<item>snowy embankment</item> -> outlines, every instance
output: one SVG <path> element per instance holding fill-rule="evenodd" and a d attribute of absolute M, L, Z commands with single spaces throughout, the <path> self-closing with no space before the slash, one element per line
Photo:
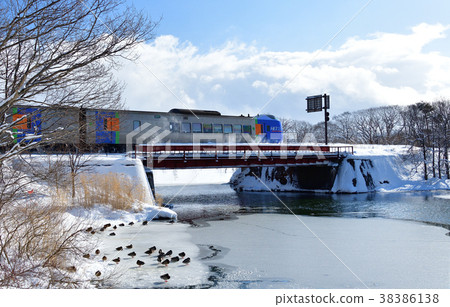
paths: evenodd
<path fill-rule="evenodd" d="M 405 158 L 407 149 L 405 146 L 369 145 L 354 145 L 354 155 L 348 155 L 337 168 L 337 173 L 332 185 L 329 189 L 305 189 L 309 191 L 340 193 L 360 193 L 377 191 L 382 192 L 417 191 L 446 189 L 450 189 L 450 180 L 432 178 L 428 180 L 424 180 L 421 174 L 416 169 L 413 164 Z M 295 167 L 265 167 L 261 167 L 261 177 L 256 178 L 250 169 L 237 170 L 231 179 L 235 189 L 250 191 L 266 191 L 270 189 L 276 191 L 306 191 L 297 185 L 299 180 L 295 176 Z"/>
<path fill-rule="evenodd" d="M 75 224 L 91 233 L 90 239 L 80 243 L 80 246 L 90 257 L 74 257 L 67 261 L 67 265 L 73 265 L 76 269 L 72 276 L 75 280 L 83 281 L 83 287 L 143 288 L 174 287 L 182 287 L 201 284 L 206 278 L 208 268 L 198 261 L 199 248 L 190 241 L 191 236 L 185 231 L 188 225 L 173 223 L 178 217 L 175 211 L 156 205 L 145 171 L 141 161 L 120 155 L 89 155 L 81 159 L 83 175 L 87 173 L 108 175 L 110 173 L 125 175 L 134 182 L 136 186 L 143 186 L 146 194 L 144 202 L 140 201 L 134 205 L 131 210 L 115 210 L 107 204 L 97 204 L 87 208 L 72 203 L 64 216 L 68 226 Z M 69 156 L 31 155 L 24 158 L 37 168 L 47 167 L 56 161 L 63 161 L 62 165 L 68 166 Z M 33 194 L 44 204 L 52 202 L 51 189 L 42 182 L 38 182 L 32 185 Z M 172 250 L 173 254 L 164 259 L 170 259 L 177 256 L 181 251 L 187 255 L 178 261 L 165 266 L 157 261 L 157 257 L 159 248 L 166 252 Z M 171 277 L 167 284 L 159 277 L 167 272 Z M 151 246 L 156 246 L 157 250 L 150 255 L 145 253 Z M 192 260 L 187 264 L 181 262 L 188 257 Z M 144 261 L 144 265 L 138 267 L 137 260 Z M 116 264 L 111 260 L 119 258 L 120 262 Z M 157 221 L 162 219 L 169 219 L 173 222 Z M 136 256 L 129 256 L 130 252 L 135 252 Z M 122 250 L 116 250 L 120 245 Z M 101 276 L 95 276 L 99 271 Z"/>

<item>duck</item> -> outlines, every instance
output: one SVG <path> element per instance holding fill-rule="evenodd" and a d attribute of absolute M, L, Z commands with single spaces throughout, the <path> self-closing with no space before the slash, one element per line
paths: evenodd
<path fill-rule="evenodd" d="M 115 226 L 114 224 L 113 229 L 116 230 L 117 228 L 116 224 Z"/>
<path fill-rule="evenodd" d="M 101 230 L 99 231 L 104 232 L 105 230 L 105 228 L 103 227 L 99 229 Z"/>
<path fill-rule="evenodd" d="M 108 223 L 104 225 L 103 228 L 107 228 L 111 226 L 111 225 L 112 224 Z"/>
<path fill-rule="evenodd" d="M 94 234 L 95 234 L 95 231 L 93 230 L 89 233 Z"/>
<path fill-rule="evenodd" d="M 153 246 L 149 249 L 153 251 L 152 252 L 156 251 L 156 246 Z"/>
<path fill-rule="evenodd" d="M 117 251 L 121 251 L 124 249 L 122 248 L 124 247 L 120 246 L 116 248 Z"/>
<path fill-rule="evenodd" d="M 136 256 L 136 254 L 134 251 L 128 254 L 129 257 L 130 255 L 133 259 L 135 257 L 133 256 Z"/>
<path fill-rule="evenodd" d="M 98 249 L 96 249 L 95 254 L 98 255 L 100 254 L 100 250 Z"/>
<path fill-rule="evenodd" d="M 161 250 L 163 249 L 159 249 L 158 253 L 160 254 L 158 255 L 164 255 L 165 253 Z"/>
<path fill-rule="evenodd" d="M 108 235 L 112 236 L 115 236 L 116 234 L 113 232 Z"/>
<path fill-rule="evenodd" d="M 144 254 L 150 255 L 154 252 L 150 249 L 149 249 L 143 253 L 146 253 Z"/>
<path fill-rule="evenodd" d="M 83 258 L 89 259 L 90 258 L 90 254 L 85 254 L 84 253 Z"/>
<path fill-rule="evenodd" d="M 163 258 L 162 257 L 160 254 L 157 258 L 157 261 L 161 263 Z"/>
<path fill-rule="evenodd" d="M 95 276 L 100 277 L 101 276 L 101 272 L 99 271 L 98 270 L 95 274 Z"/>
<path fill-rule="evenodd" d="M 134 225 L 134 222 L 130 222 L 131 223 L 127 224 L 131 226 Z"/>
<path fill-rule="evenodd" d="M 93 229 L 93 227 L 88 227 L 86 230 L 86 232 L 91 232 Z"/>
<path fill-rule="evenodd" d="M 164 280 L 166 282 L 168 282 L 169 278 L 170 280 L 170 276 L 167 272 L 166 274 L 160 276 L 160 278 Z"/>
<path fill-rule="evenodd" d="M 191 259 L 189 257 L 183 260 L 183 264 L 189 265 L 188 264 L 190 263 Z"/>
<path fill-rule="evenodd" d="M 166 259 L 160 263 L 164 265 L 167 266 L 170 262 L 170 260 L 169 259 Z"/>
<path fill-rule="evenodd" d="M 106 261 L 107 259 L 106 255 L 105 257 L 104 255 L 102 258 L 102 261 Z"/>
<path fill-rule="evenodd" d="M 116 263 L 117 265 L 120 261 L 120 257 L 118 257 L 112 260 L 112 261 Z"/>
<path fill-rule="evenodd" d="M 171 251 L 173 250 L 169 250 L 169 251 L 165 253 L 165 256 L 171 256 L 173 252 Z"/>
<path fill-rule="evenodd" d="M 186 256 L 185 252 L 180 252 L 178 255 L 182 258 L 184 258 Z"/>
<path fill-rule="evenodd" d="M 181 259 L 177 256 L 171 258 L 171 262 L 177 262 Z"/>
<path fill-rule="evenodd" d="M 126 248 L 128 249 L 132 249 L 133 247 L 133 245 L 131 244 L 129 245 L 127 245 Z"/>
<path fill-rule="evenodd" d="M 147 219 L 146 221 L 145 219 L 142 224 L 143 225 L 147 225 L 148 223 Z"/>
<path fill-rule="evenodd" d="M 70 266 L 66 268 L 67 271 L 73 273 L 77 271 L 75 270 L 77 270 L 75 266 Z"/>
<path fill-rule="evenodd" d="M 146 263 L 140 260 L 137 260 L 136 264 L 140 267 Z"/>
<path fill-rule="evenodd" d="M 122 223 L 118 225 L 121 227 L 126 226 L 124 225 L 126 224 Z"/>

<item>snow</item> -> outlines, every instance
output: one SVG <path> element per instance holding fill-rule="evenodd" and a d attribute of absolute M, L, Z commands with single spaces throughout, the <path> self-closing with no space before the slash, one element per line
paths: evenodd
<path fill-rule="evenodd" d="M 236 169 L 231 168 L 229 169 L 225 168 L 221 169 L 212 168 L 210 169 L 190 169 L 168 170 L 153 170 L 154 176 L 155 186 L 185 185 L 208 184 L 221 184 L 228 183 L 231 177 Z"/>
<path fill-rule="evenodd" d="M 111 172 L 121 174 L 127 175 L 131 179 L 141 186 L 145 187 L 146 193 L 146 202 L 155 205 L 154 201 L 149 183 L 141 160 L 137 159 L 133 159 L 129 157 L 121 155 L 92 155 L 87 159 L 86 167 L 89 172 L 101 174 L 107 174 Z"/>
<path fill-rule="evenodd" d="M 404 155 L 407 153 L 408 147 L 401 145 L 352 145 L 354 148 L 354 155 L 349 155 L 340 163 L 334 184 L 330 191 L 326 190 L 314 190 L 314 192 L 350 193 L 379 192 L 427 191 L 428 190 L 450 190 L 450 179 L 442 179 L 432 178 L 428 180 L 424 180 L 419 172 L 415 171 L 414 167 L 411 162 L 404 159 Z M 292 182 L 288 180 L 287 184 L 282 184 L 276 180 L 267 180 L 262 176 L 261 181 L 253 176 L 245 176 L 249 173 L 249 169 L 238 169 L 232 177 L 231 181 L 236 183 L 236 188 L 247 191 L 268 191 L 268 189 L 275 191 L 299 191 L 299 188 Z M 350 146 L 347 144 L 332 144 L 332 146 Z M 266 169 L 270 169 L 270 167 L 263 167 L 261 174 L 264 174 Z M 370 183 L 365 182 L 367 178 Z"/>
<path fill-rule="evenodd" d="M 450 199 L 450 194 L 446 194 L 448 195 L 436 195 L 433 197 L 445 199 Z"/>
<path fill-rule="evenodd" d="M 287 184 L 282 184 L 276 180 L 265 180 L 263 175 L 259 179 L 252 175 L 250 169 L 246 168 L 247 169 L 238 169 L 233 175 L 230 180 L 237 189 L 241 189 L 247 191 L 295 191 L 299 189 L 292 183 L 288 181 Z M 274 168 L 272 167 L 261 167 L 261 174 L 265 174 L 267 170 Z"/>
<path fill-rule="evenodd" d="M 77 275 L 81 280 L 98 280 L 85 285 L 89 287 L 142 288 L 179 288 L 212 284 L 208 278 L 211 274 L 211 267 L 218 266 L 227 273 L 215 287 L 236 288 L 364 288 L 366 284 L 369 288 L 448 288 L 450 284 L 448 272 L 448 257 L 450 246 L 446 229 L 412 222 L 377 219 L 356 219 L 266 214 L 240 216 L 236 219 L 208 222 L 209 227 L 191 227 L 185 224 L 156 221 L 157 218 L 177 219 L 177 215 L 173 210 L 156 206 L 148 182 L 142 162 L 122 155 L 92 155 L 88 157 L 89 172 L 105 174 L 112 172 L 125 174 L 146 188 L 147 199 L 141 212 L 114 210 L 103 204 L 98 204 L 89 209 L 72 208 L 65 213 L 66 222 L 76 221 L 95 228 L 97 232 L 84 245 L 91 250 L 92 259 L 71 259 L 72 263 L 78 267 Z M 426 182 L 416 177 L 411 177 L 407 168 L 402 166 L 401 151 L 406 148 L 368 145 L 355 147 L 355 155 L 346 158 L 355 159 L 355 169 L 348 163 L 344 163 L 333 188 L 336 191 L 356 192 L 367 191 L 362 172 L 355 172 L 362 164 L 364 170 L 370 171 L 376 191 L 387 192 L 427 189 L 450 189 L 450 180 L 430 180 Z M 222 184 L 229 182 L 235 169 L 204 169 L 200 170 L 154 170 L 155 186 L 172 185 Z M 143 252 L 153 245 L 166 251 L 170 249 L 176 254 L 183 251 L 193 260 L 190 264 L 172 263 L 166 267 L 157 263 L 155 255 L 149 256 Z M 26 158 L 35 163 L 45 163 L 56 156 L 33 155 Z M 261 187 L 254 177 L 245 177 L 244 186 L 251 189 Z M 115 231 L 108 227 L 103 233 L 98 229 L 107 222 L 118 226 Z M 268 182 L 269 188 L 279 190 L 285 187 L 273 182 Z M 35 183 L 35 193 L 44 192 L 46 187 Z M 169 273 L 171 278 L 167 283 L 161 280 L 160 275 Z M 135 264 L 138 258 L 146 263 L 141 268 Z M 134 259 L 126 255 L 133 250 L 138 254 Z M 111 260 L 120 256 L 121 262 L 115 265 Z M 103 275 L 96 279 L 94 273 L 99 270 Z M 356 176 L 358 185 L 353 187 L 352 180 Z M 124 251 L 115 251 L 116 246 L 123 246 Z M 98 248 L 102 252 L 97 256 L 92 252 Z M 131 251 L 124 248 L 127 244 L 133 244 Z M 211 246 L 219 251 L 216 257 L 212 251 Z M 450 195 L 436 195 L 449 200 Z M 109 259 L 105 262 L 100 259 L 104 255 Z M 312 230 L 313 234 L 303 225 L 302 221 Z M 142 226 L 144 220 L 152 221 Z M 116 236 L 108 235 L 114 231 Z"/>
<path fill-rule="evenodd" d="M 273 214 L 240 215 L 237 219 L 222 221 L 208 221 L 209 227 L 188 228 L 197 244 L 209 246 L 213 245 L 216 250 L 220 250 L 218 256 L 207 259 L 204 263 L 222 268 L 222 279 L 216 287 L 223 288 L 344 288 L 423 288 L 448 288 L 450 284 L 450 277 L 448 273 L 448 256 L 450 252 L 450 242 L 445 234 L 449 230 L 419 223 L 384 219 L 359 219 L 300 216 Z M 202 252 L 207 255 L 211 252 L 206 249 Z"/>
<path fill-rule="evenodd" d="M 83 217 L 86 227 L 92 226 L 96 229 L 109 222 L 112 226 L 107 228 L 104 232 L 97 231 L 92 237 L 91 250 L 91 259 L 85 259 L 77 273 L 79 278 L 83 280 L 94 278 L 100 287 L 129 288 L 170 288 L 201 284 L 205 278 L 208 268 L 198 261 L 199 248 L 191 242 L 191 237 L 185 229 L 190 226 L 184 224 L 152 221 L 145 225 L 141 223 L 147 216 L 142 213 L 135 214 L 131 213 L 108 211 L 103 207 L 99 207 L 92 210 L 84 210 L 80 209 L 69 212 L 71 216 Z M 167 267 L 158 263 L 155 258 L 160 248 L 164 251 L 172 250 L 174 253 L 172 257 L 183 251 L 191 258 L 191 263 L 187 266 L 180 261 L 176 263 L 170 263 Z M 156 245 L 157 251 L 149 256 L 143 252 Z M 159 277 L 168 272 L 172 278 L 166 283 Z M 139 268 L 136 263 L 138 259 L 146 263 Z M 103 275 L 96 279 L 94 273 L 99 270 Z M 117 265 L 111 260 L 120 257 L 121 261 Z M 133 258 L 127 254 L 133 251 L 138 255 Z M 123 246 L 123 251 L 115 251 L 118 246 Z M 93 254 L 97 248 L 101 251 L 99 255 Z M 127 249 L 126 245 L 133 245 L 133 249 Z M 102 260 L 103 255 L 107 257 L 107 261 Z M 109 236 L 113 231 L 116 236 Z M 122 223 L 126 225 L 122 227 L 118 225 Z M 113 226 L 118 226 L 114 231 Z M 134 221 L 133 225 L 128 224 Z"/>

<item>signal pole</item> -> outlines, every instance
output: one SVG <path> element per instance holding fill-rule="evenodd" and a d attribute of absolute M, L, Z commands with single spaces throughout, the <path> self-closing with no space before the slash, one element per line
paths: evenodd
<path fill-rule="evenodd" d="M 325 136 L 325 144 L 328 145 L 328 141 L 327 124 L 330 119 L 329 117 L 330 113 L 326 110 L 330 109 L 330 96 L 326 94 L 322 95 L 309 96 L 306 98 L 307 102 L 307 110 L 305 110 L 309 113 L 314 112 L 319 112 L 323 110 L 324 110 L 324 116 Z"/>
<path fill-rule="evenodd" d="M 324 117 L 325 135 L 325 145 L 328 145 L 328 135 L 327 130 L 328 132 L 327 125 L 328 121 L 330 120 L 329 116 L 329 112 L 326 110 L 329 109 L 329 95 L 324 94 L 323 96 L 324 100 L 324 109 L 323 107 L 324 113 Z"/>

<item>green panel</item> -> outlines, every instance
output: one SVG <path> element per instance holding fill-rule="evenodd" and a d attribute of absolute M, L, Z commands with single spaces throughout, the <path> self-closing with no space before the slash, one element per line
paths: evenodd
<path fill-rule="evenodd" d="M 119 142 L 119 131 L 114 132 L 116 133 L 115 138 L 115 144 L 118 144 Z"/>
<path fill-rule="evenodd" d="M 13 107 L 12 110 L 13 114 L 16 114 L 18 112 L 17 107 Z"/>
<path fill-rule="evenodd" d="M 119 113 L 117 112 L 115 112 L 115 118 L 119 118 Z"/>

